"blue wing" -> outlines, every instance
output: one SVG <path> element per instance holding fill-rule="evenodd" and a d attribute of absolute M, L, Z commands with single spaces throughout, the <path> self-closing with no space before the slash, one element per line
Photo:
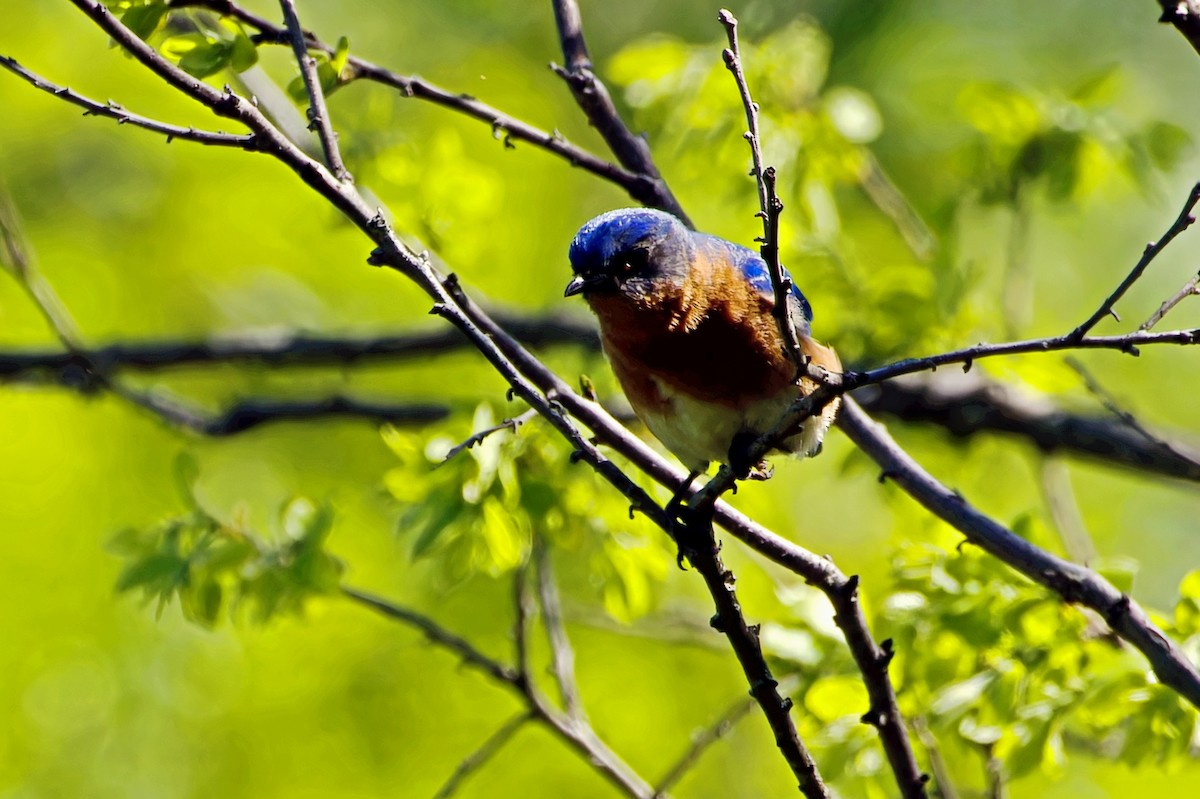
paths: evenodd
<path fill-rule="evenodd" d="M 715 236 L 704 234 L 694 234 L 699 238 L 704 239 L 707 244 L 725 249 L 730 255 L 730 261 L 739 268 L 753 287 L 761 294 L 773 302 L 774 292 L 768 267 L 759 253 Z M 799 332 L 804 335 L 810 334 L 810 324 L 813 318 L 813 312 L 810 304 L 793 280 L 789 300 L 792 306 L 792 314 Z M 790 274 L 785 268 L 782 273 L 790 279 Z"/>

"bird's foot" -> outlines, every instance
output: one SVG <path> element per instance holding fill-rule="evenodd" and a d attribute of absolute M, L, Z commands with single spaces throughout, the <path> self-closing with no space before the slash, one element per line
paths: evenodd
<path fill-rule="evenodd" d="M 761 460 L 755 465 L 749 469 L 747 474 L 746 479 L 754 481 L 765 481 L 771 479 L 774 473 L 774 467 L 765 460 Z"/>
<path fill-rule="evenodd" d="M 757 438 L 757 434 L 747 431 L 736 434 L 730 446 L 728 457 L 728 464 L 735 477 L 740 480 L 765 481 L 773 475 L 773 467 L 764 460 L 754 460 L 750 453 Z"/>
<path fill-rule="evenodd" d="M 685 501 L 690 497 L 691 486 L 696 477 L 703 474 L 703 470 L 692 470 L 664 507 L 664 511 L 669 521 L 670 527 L 669 533 L 678 546 L 677 563 L 680 569 L 685 569 L 684 561 L 688 556 L 689 547 L 686 543 L 694 516 Z"/>

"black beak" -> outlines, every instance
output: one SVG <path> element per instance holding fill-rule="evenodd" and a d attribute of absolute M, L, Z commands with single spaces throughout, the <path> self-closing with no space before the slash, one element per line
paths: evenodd
<path fill-rule="evenodd" d="M 564 297 L 570 297 L 601 286 L 609 284 L 612 280 L 610 276 L 602 274 L 591 274 L 589 275 L 575 275 L 567 285 L 564 292 Z"/>

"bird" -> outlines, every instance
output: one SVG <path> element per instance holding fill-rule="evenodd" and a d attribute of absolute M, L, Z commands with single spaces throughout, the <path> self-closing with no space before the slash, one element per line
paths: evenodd
<path fill-rule="evenodd" d="M 744 455 L 749 443 L 770 429 L 797 398 L 815 390 L 817 383 L 799 375 L 796 364 L 788 357 L 774 310 L 774 291 L 767 265 L 758 252 L 718 237 L 693 231 L 668 212 L 643 208 L 624 208 L 601 214 L 582 225 L 569 246 L 569 260 L 573 275 L 564 292 L 565 297 L 581 295 L 597 317 L 602 347 L 632 408 L 649 431 L 691 472 L 673 502 L 714 462 L 727 464 L 740 477 L 770 477 L 766 463 L 750 464 Z M 836 352 L 811 337 L 812 308 L 794 282 L 788 296 L 794 329 L 804 358 L 834 373 L 843 371 Z M 836 397 L 777 445 L 779 450 L 805 457 L 817 454 L 840 404 Z"/>

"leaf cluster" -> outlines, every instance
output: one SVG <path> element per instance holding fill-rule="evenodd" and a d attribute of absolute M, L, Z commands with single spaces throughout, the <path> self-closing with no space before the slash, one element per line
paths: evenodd
<path fill-rule="evenodd" d="M 535 419 L 514 431 L 502 429 L 485 436 L 473 446 L 446 456 L 472 433 L 498 427 L 495 407 L 485 402 L 477 407 L 468 427 L 461 418 L 448 421 L 446 426 L 419 431 L 386 428 L 383 438 L 400 462 L 385 475 L 384 484 L 399 510 L 397 532 L 408 545 L 413 559 L 431 559 L 452 585 L 477 574 L 496 576 L 508 574 L 527 560 L 534 536 L 572 554 L 575 561 L 587 564 L 587 581 L 600 589 L 606 611 L 617 618 L 631 619 L 652 609 L 670 557 L 662 543 L 662 536 L 631 520 L 624 505 L 597 486 L 593 471 L 572 466 L 565 443 Z"/>
<path fill-rule="evenodd" d="M 125 529 L 111 538 L 108 549 L 125 562 L 116 584 L 117 592 L 140 592 L 145 601 L 155 603 L 158 615 L 173 601 L 178 601 L 185 618 L 207 627 L 215 625 L 224 611 L 233 612 L 244 608 L 252 619 L 262 623 L 282 614 L 300 614 L 309 598 L 336 592 L 345 565 L 324 549 L 332 524 L 332 510 L 298 497 L 280 509 L 278 535 L 270 539 L 259 537 L 235 522 L 224 522 L 207 512 L 192 499 L 189 458 L 181 458 L 181 480 L 192 506 L 191 511 L 165 520 L 146 529 Z"/>

